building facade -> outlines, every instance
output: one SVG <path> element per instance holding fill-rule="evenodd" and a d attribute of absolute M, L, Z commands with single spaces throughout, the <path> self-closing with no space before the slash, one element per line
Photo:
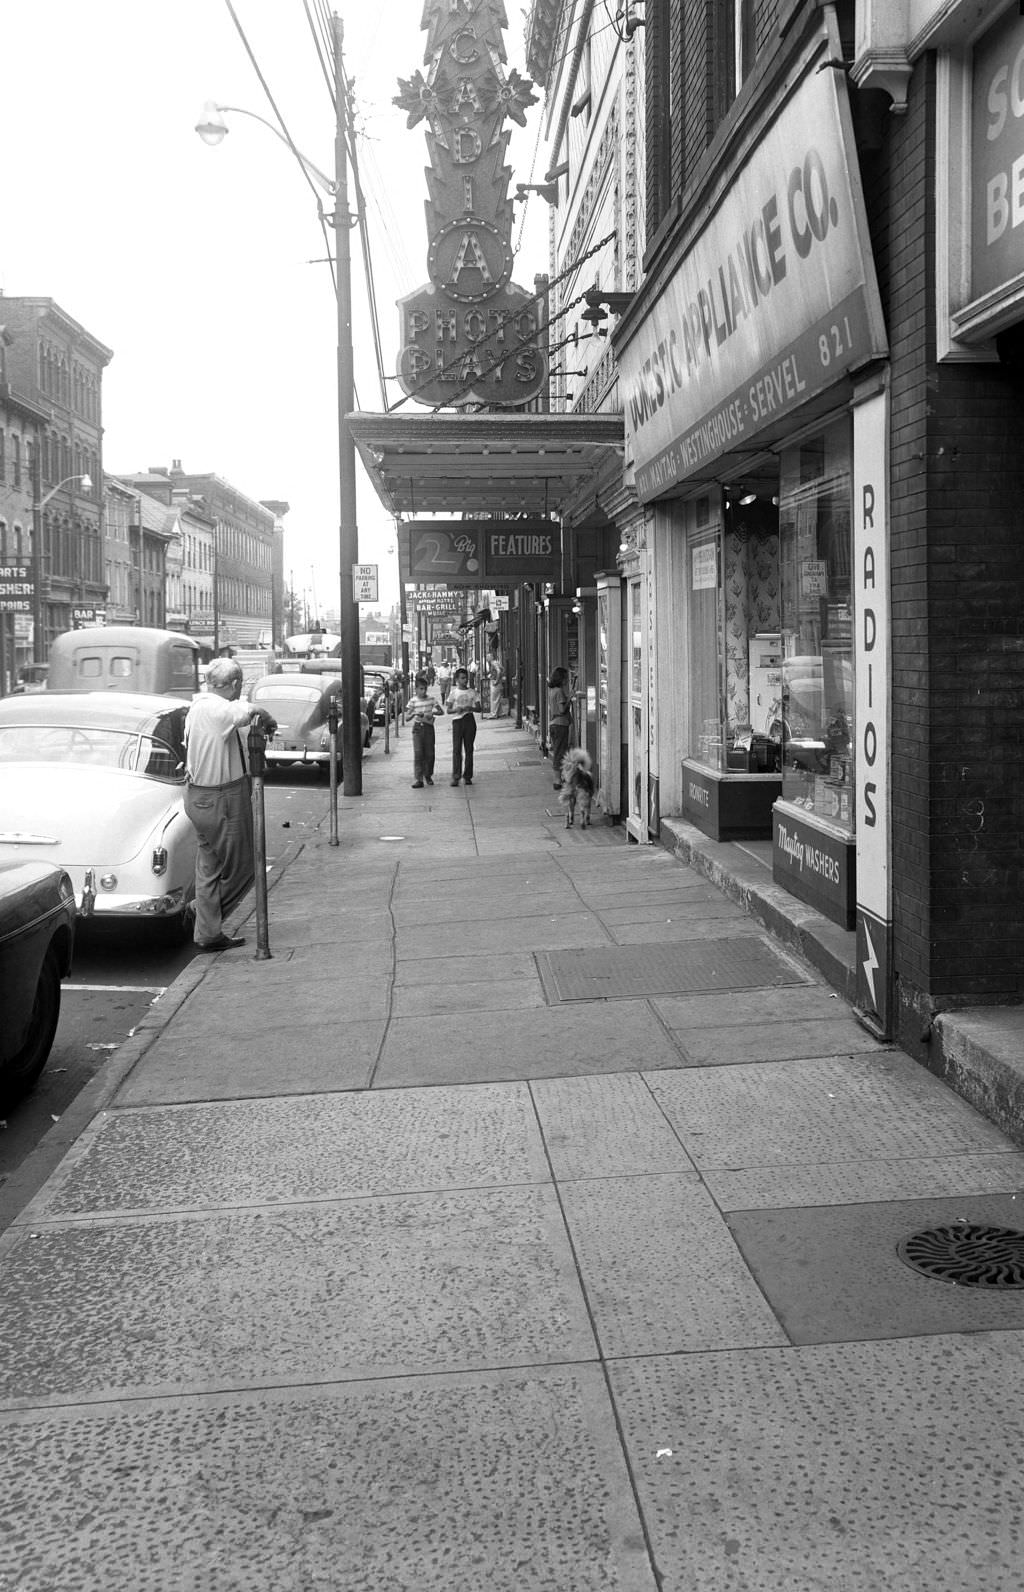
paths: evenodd
<path fill-rule="evenodd" d="M 635 690 L 662 807 L 719 840 L 756 836 L 770 842 L 774 882 L 855 938 L 856 1001 L 867 1023 L 927 1059 L 935 1013 L 951 1007 L 1022 1000 L 1022 711 L 1021 421 L 1024 392 L 1024 24 L 1017 4 L 822 3 L 778 0 L 693 7 L 646 3 L 647 246 L 641 283 L 612 337 L 626 428 L 626 476 L 644 507 L 642 542 L 619 555 L 621 579 L 638 582 L 639 600 L 625 602 L 623 720 Z"/>
<path fill-rule="evenodd" d="M 0 322 L 4 329 L 6 382 L 43 415 L 32 438 L 19 429 L 10 430 L 9 462 L 12 484 L 29 476 L 32 499 L 32 537 L 30 546 L 36 589 L 32 647 L 35 659 L 44 659 L 53 636 L 73 627 L 73 609 L 102 609 L 106 599 L 102 522 L 102 374 L 113 353 L 47 297 L 3 297 L 0 301 Z"/>
<path fill-rule="evenodd" d="M 164 503 L 193 513 L 192 543 L 186 544 L 181 575 L 184 602 L 190 631 L 200 643 L 215 653 L 229 647 L 251 648 L 266 643 L 266 638 L 282 627 L 284 606 L 281 510 L 285 505 L 263 506 L 215 474 L 188 474 L 176 459 L 170 469 L 154 468 L 142 473 L 122 475 L 120 479 Z M 187 600 L 202 601 L 209 590 L 211 608 L 187 608 Z M 213 528 L 209 544 L 196 527 L 206 524 Z M 212 552 L 212 567 L 204 570 L 201 561 Z M 188 564 L 189 554 L 200 563 Z"/>

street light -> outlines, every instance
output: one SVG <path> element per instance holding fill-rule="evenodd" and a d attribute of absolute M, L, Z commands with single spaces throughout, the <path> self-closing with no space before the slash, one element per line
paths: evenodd
<path fill-rule="evenodd" d="M 336 108 L 334 180 L 329 178 L 270 123 L 255 113 L 207 101 L 196 130 L 205 143 L 218 145 L 229 130 L 222 114 L 230 110 L 264 123 L 293 153 L 309 179 L 329 194 L 333 201 L 333 216 L 326 218 L 333 226 L 335 246 L 337 333 L 338 449 L 340 515 L 339 528 L 340 586 L 339 629 L 341 637 L 343 790 L 346 796 L 362 795 L 362 749 L 360 692 L 359 611 L 354 593 L 353 566 L 358 563 L 358 539 L 356 507 L 355 449 L 347 419 L 354 406 L 350 249 L 349 232 L 353 220 L 348 203 L 346 100 L 342 59 L 343 23 L 337 15 L 332 16 L 334 94 Z"/>
<path fill-rule="evenodd" d="M 85 494 L 91 492 L 93 483 L 88 473 L 76 473 L 65 478 L 50 489 L 45 495 L 41 496 L 41 459 L 37 449 L 33 484 L 34 492 L 32 509 L 33 521 L 33 554 L 35 569 L 35 577 L 33 585 L 33 660 L 37 663 L 45 662 L 45 651 L 42 618 L 42 585 L 43 577 L 42 518 L 45 507 L 57 493 L 74 482 L 79 482 Z"/>

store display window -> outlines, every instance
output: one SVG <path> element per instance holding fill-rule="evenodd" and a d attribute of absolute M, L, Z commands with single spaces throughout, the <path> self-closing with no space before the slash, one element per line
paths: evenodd
<path fill-rule="evenodd" d="M 782 755 L 780 594 L 778 512 L 771 482 L 727 487 L 720 499 L 702 498 L 691 505 L 688 538 L 688 658 L 691 759 L 717 773 L 769 773 L 779 770 Z"/>
<path fill-rule="evenodd" d="M 851 835 L 854 827 L 854 700 L 851 564 L 851 442 L 849 421 L 844 420 L 822 433 L 782 450 L 779 499 L 782 661 L 779 710 L 782 741 L 782 798 Z"/>

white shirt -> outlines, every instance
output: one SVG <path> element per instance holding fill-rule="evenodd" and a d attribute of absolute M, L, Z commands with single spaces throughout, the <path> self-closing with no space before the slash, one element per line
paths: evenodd
<path fill-rule="evenodd" d="M 247 727 L 254 708 L 244 697 L 232 702 L 213 692 L 205 692 L 194 697 L 185 722 L 187 777 L 191 783 L 202 786 L 224 786 L 241 778 L 247 772 L 241 744 L 243 727 Z"/>

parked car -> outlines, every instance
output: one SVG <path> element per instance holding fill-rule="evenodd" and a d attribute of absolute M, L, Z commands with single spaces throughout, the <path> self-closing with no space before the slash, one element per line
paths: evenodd
<path fill-rule="evenodd" d="M 35 858 L 0 862 L 0 1012 L 0 1109 L 8 1109 L 34 1085 L 47 1061 L 57 1029 L 60 1009 L 61 981 L 71 969 L 76 911 L 72 883 L 65 869 Z"/>
<path fill-rule="evenodd" d="M 363 680 L 363 698 L 367 715 L 371 723 L 383 725 L 385 721 L 386 692 L 390 692 L 391 684 L 387 671 L 365 667 L 362 672 Z"/>
<path fill-rule="evenodd" d="M 183 936 L 191 930 L 197 839 L 184 810 L 184 722 L 189 704 L 166 697 L 114 692 L 48 692 L 0 701 L 0 860 L 32 858 L 60 865 L 70 874 L 80 919 L 162 924 L 167 934 Z"/>
<path fill-rule="evenodd" d="M 13 689 L 13 694 L 29 694 L 46 689 L 49 667 L 48 663 L 31 663 L 21 666 L 18 672 L 18 680 Z"/>
<path fill-rule="evenodd" d="M 286 672 L 267 675 L 253 686 L 247 695 L 251 703 L 266 710 L 277 722 L 277 732 L 267 742 L 266 755 L 268 768 L 288 766 L 311 766 L 329 776 L 330 758 L 328 715 L 332 697 L 338 700 L 340 725 L 341 703 L 341 677 L 339 672 L 318 673 L 304 671 L 300 673 Z M 364 712 L 361 716 L 363 744 L 368 746 L 372 728 Z M 341 740 L 339 733 L 336 761 L 339 779 L 343 774 Z"/>

